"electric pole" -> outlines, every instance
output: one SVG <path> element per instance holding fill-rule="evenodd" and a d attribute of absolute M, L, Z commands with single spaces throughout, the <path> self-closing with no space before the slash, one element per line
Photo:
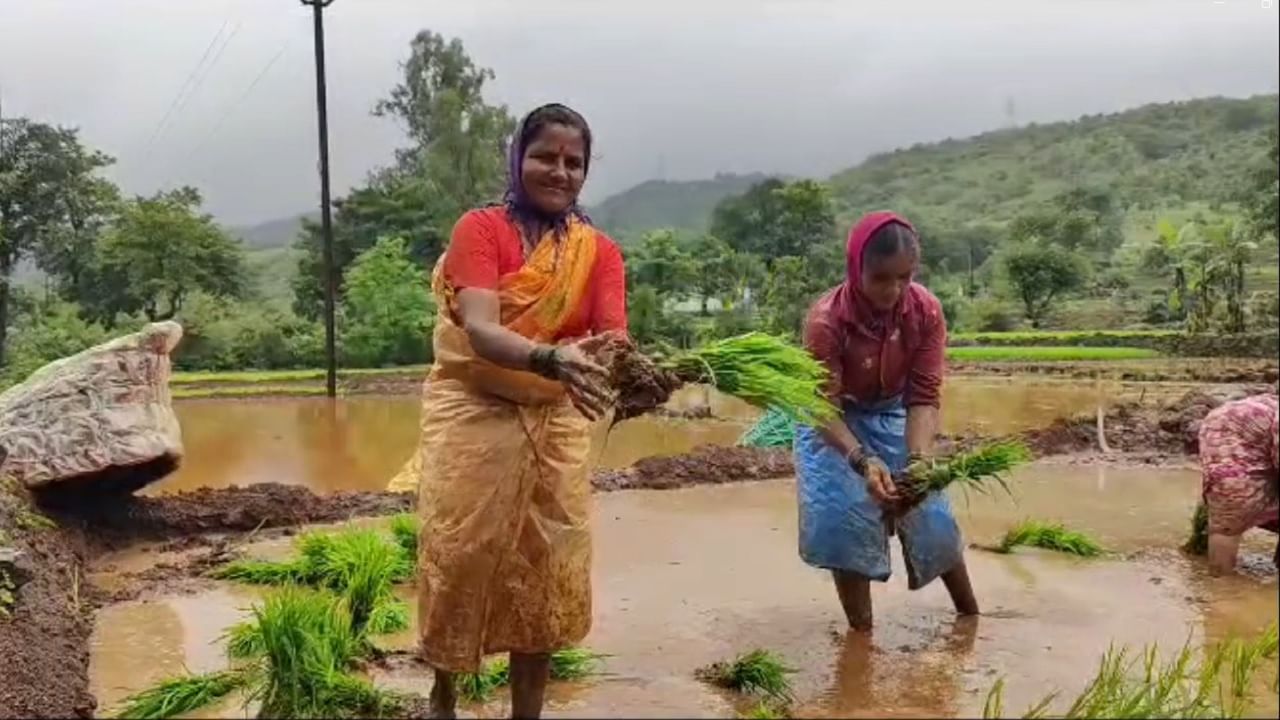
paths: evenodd
<path fill-rule="evenodd" d="M 323 11 L 334 0 L 300 0 L 301 4 L 311 6 L 313 12 L 317 116 L 321 191 L 322 267 L 324 278 L 324 309 L 327 397 L 336 398 L 336 377 L 337 373 L 336 344 L 335 301 L 336 287 L 334 263 L 329 163 Z"/>

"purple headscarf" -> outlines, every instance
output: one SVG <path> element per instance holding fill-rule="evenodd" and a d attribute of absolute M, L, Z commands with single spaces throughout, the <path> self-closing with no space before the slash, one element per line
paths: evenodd
<path fill-rule="evenodd" d="M 524 154 L 540 128 L 547 124 L 561 124 L 579 128 L 583 134 L 585 156 L 584 161 L 584 176 L 589 169 L 592 137 L 589 127 L 580 114 L 564 105 L 557 103 L 548 103 L 533 110 L 523 118 L 511 140 L 508 156 L 508 179 L 503 201 L 514 220 L 523 227 L 530 228 L 540 225 L 548 225 L 559 232 L 565 230 L 571 216 L 590 224 L 590 219 L 574 198 L 574 203 L 557 215 L 549 215 L 536 207 L 528 197 L 522 182 L 522 170 Z"/>

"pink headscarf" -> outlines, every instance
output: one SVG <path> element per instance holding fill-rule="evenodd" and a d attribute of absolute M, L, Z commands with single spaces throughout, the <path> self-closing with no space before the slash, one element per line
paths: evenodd
<path fill-rule="evenodd" d="M 861 290 L 863 258 L 867 244 L 877 231 L 891 223 L 898 223 L 915 233 L 914 227 L 905 219 L 892 212 L 881 211 L 865 214 L 851 229 L 848 240 L 846 259 L 847 272 L 844 282 L 837 288 L 832 307 L 842 320 L 868 336 L 880 337 L 885 329 L 905 325 L 918 314 L 917 286 L 913 283 L 905 289 L 894 308 L 887 313 L 877 311 L 872 303 Z"/>

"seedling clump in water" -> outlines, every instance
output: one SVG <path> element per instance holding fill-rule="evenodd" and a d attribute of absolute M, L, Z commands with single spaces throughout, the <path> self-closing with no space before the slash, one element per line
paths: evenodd
<path fill-rule="evenodd" d="M 1036 547 L 1084 557 L 1095 557 L 1105 552 L 1100 544 L 1084 533 L 1067 529 L 1063 524 L 1028 519 L 1024 521 L 1007 532 L 997 550 L 1002 553 L 1010 553 L 1018 546 Z"/>
<path fill-rule="evenodd" d="M 718 662 L 697 671 L 697 677 L 705 682 L 727 689 L 746 694 L 759 694 L 778 701 L 789 703 L 793 698 L 789 675 L 794 674 L 795 670 L 785 665 L 781 658 L 771 651 L 758 649 L 740 655 L 731 662 Z"/>
<path fill-rule="evenodd" d="M 1132 656 L 1128 648 L 1111 648 L 1104 655 L 1094 678 L 1064 711 L 1055 714 L 1049 710 L 1058 694 L 1051 694 L 1026 711 L 1024 718 L 1221 718 L 1239 718 L 1249 711 L 1252 703 L 1251 686 L 1262 660 L 1275 658 L 1277 654 L 1277 626 L 1273 624 L 1252 641 L 1235 639 L 1220 643 L 1201 652 L 1198 664 L 1195 653 L 1188 645 L 1168 661 L 1160 662 L 1156 645 L 1148 646 L 1140 656 Z M 990 690 L 984 708 L 984 718 L 1004 718 L 1003 695 L 1004 681 L 1000 680 Z"/>
<path fill-rule="evenodd" d="M 509 660 L 505 657 L 500 657 L 484 665 L 478 673 L 459 673 L 454 676 L 455 689 L 459 696 L 468 702 L 477 703 L 489 700 L 498 689 L 509 684 L 510 680 Z M 555 652 L 551 654 L 549 674 L 552 680 L 576 680 L 596 674 L 602 661 L 606 656 L 596 653 L 584 648 L 567 648 Z"/>

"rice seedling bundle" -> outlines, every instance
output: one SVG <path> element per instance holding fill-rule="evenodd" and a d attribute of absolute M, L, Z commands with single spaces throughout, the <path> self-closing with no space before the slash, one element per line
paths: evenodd
<path fill-rule="evenodd" d="M 1011 491 L 1004 476 L 1010 470 L 1030 460 L 1031 451 L 1019 441 L 1001 441 L 954 454 L 944 458 L 934 458 L 913 462 L 895 483 L 902 497 L 902 509 L 909 508 L 929 493 L 944 491 L 954 484 L 967 492 L 971 490 L 986 494 L 995 486 L 1007 492 Z"/>
<path fill-rule="evenodd" d="M 1275 659 L 1277 654 L 1277 626 L 1273 624 L 1252 640 L 1231 639 L 1195 653 L 1188 644 L 1168 660 L 1161 661 L 1156 645 L 1147 646 L 1142 653 L 1133 654 L 1128 648 L 1112 647 L 1105 653 L 1093 678 L 1065 709 L 1058 712 L 1050 711 L 1059 694 L 1050 694 L 1028 709 L 1022 718 L 1239 718 L 1251 711 L 1253 683 L 1263 660 Z M 983 718 L 1004 717 L 1003 697 L 1004 681 L 1000 680 L 989 691 L 984 708 Z"/>
<path fill-rule="evenodd" d="M 631 348 L 614 344 L 603 347 L 597 359 L 612 370 L 614 388 L 619 392 L 619 413 L 626 418 L 657 408 L 666 401 L 673 390 L 684 384 L 705 383 L 763 409 L 773 408 L 795 421 L 815 425 L 823 424 L 838 414 L 823 392 L 828 375 L 826 368 L 806 351 L 781 338 L 762 333 L 750 333 L 737 337 L 714 341 L 694 349 L 663 356 L 648 357 Z"/>
<path fill-rule="evenodd" d="M 1204 502 L 1199 502 L 1196 507 L 1192 518 L 1190 535 L 1183 547 L 1185 551 L 1193 555 L 1202 556 L 1208 552 L 1208 512 Z"/>
<path fill-rule="evenodd" d="M 727 689 L 746 694 L 758 694 L 785 703 L 792 702 L 793 694 L 789 677 L 795 670 L 787 666 L 779 656 L 768 650 L 756 649 L 739 656 L 732 661 L 715 663 L 699 670 L 696 676 L 705 682 Z"/>
<path fill-rule="evenodd" d="M 1018 546 L 1036 547 L 1084 557 L 1096 557 L 1104 552 L 1102 546 L 1089 536 L 1078 531 L 1070 530 L 1060 523 L 1053 523 L 1028 519 L 1024 521 L 1007 532 L 997 550 L 1003 553 L 1008 553 Z"/>
<path fill-rule="evenodd" d="M 198 675 L 191 675 L 169 679 L 129 697 L 117 711 L 115 717 L 142 720 L 160 720 L 190 713 L 210 705 L 237 690 L 244 688 L 252 677 L 247 670 L 231 670 Z"/>

